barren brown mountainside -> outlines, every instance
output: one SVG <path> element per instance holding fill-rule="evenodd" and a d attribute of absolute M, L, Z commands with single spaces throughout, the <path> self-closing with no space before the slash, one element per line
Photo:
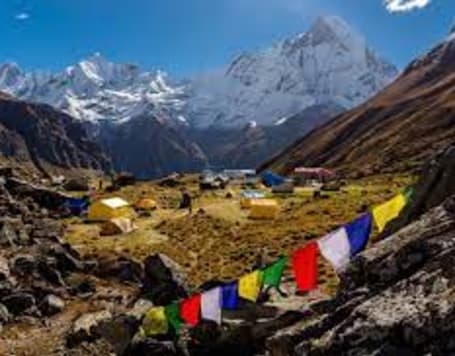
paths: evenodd
<path fill-rule="evenodd" d="M 0 92 L 0 159 L 27 165 L 44 173 L 50 173 L 51 168 L 78 169 L 108 169 L 110 164 L 109 160 L 103 153 L 100 147 L 93 141 L 89 137 L 83 126 L 69 116 L 54 109 L 48 105 L 30 104 L 16 99 Z"/>
<path fill-rule="evenodd" d="M 393 83 L 368 102 L 346 113 L 340 115 L 321 127 L 314 130 L 281 153 L 262 165 L 261 169 L 270 168 L 286 174 L 298 166 L 324 166 L 339 169 L 345 173 L 368 174 L 383 172 L 409 171 L 421 167 L 422 163 L 437 151 L 455 141 L 455 38 L 452 36 L 428 53 L 412 62 Z"/>

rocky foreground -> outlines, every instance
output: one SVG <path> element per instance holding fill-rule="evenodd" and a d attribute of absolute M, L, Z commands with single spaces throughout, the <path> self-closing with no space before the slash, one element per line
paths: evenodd
<path fill-rule="evenodd" d="M 3 177 L 0 186 L 0 316 L 0 354 L 15 355 L 224 355 L 455 355 L 455 222 L 455 189 L 453 174 L 455 163 L 455 149 L 449 149 L 427 165 L 416 188 L 416 197 L 399 219 L 389 226 L 387 236 L 359 255 L 341 276 L 341 286 L 335 298 L 310 304 L 306 310 L 284 311 L 272 303 L 260 304 L 244 303 L 238 311 L 225 314 L 222 328 L 207 321 L 188 331 L 179 339 L 172 333 L 155 338 L 142 337 L 137 333 L 144 313 L 151 305 L 165 305 L 188 294 L 178 265 L 163 256 L 151 256 L 140 264 L 124 258 L 99 261 L 85 261 L 69 246 L 61 241 L 63 225 L 52 203 L 60 198 L 56 193 L 31 186 L 10 177 Z M 284 309 L 291 309 L 292 298 L 280 302 Z M 200 288 L 211 288 L 210 282 Z"/>

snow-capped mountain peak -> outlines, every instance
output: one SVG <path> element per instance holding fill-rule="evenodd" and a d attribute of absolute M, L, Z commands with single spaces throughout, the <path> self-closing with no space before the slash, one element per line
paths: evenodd
<path fill-rule="evenodd" d="M 55 74 L 40 72 L 24 73 L 17 65 L 8 64 L 0 67 L 0 89 L 11 94 L 29 101 L 46 103 L 64 111 L 80 120 L 96 122 L 106 120 L 113 122 L 124 122 L 136 116 L 150 115 L 173 116 L 175 112 L 179 114 L 184 102 L 180 99 L 184 94 L 183 88 L 169 83 L 167 76 L 164 72 L 141 72 L 138 66 L 133 64 L 121 64 L 110 62 L 100 54 L 96 53 L 73 66 L 68 67 L 61 72 Z"/>
<path fill-rule="evenodd" d="M 282 117 L 289 117 L 309 107 L 327 103 L 349 108 L 361 103 L 375 94 L 394 79 L 398 72 L 396 68 L 376 55 L 366 44 L 364 37 L 337 16 L 319 17 L 306 33 L 299 34 L 279 42 L 267 49 L 254 53 L 245 53 L 237 57 L 227 69 L 223 76 L 215 75 L 209 80 L 194 81 L 197 87 L 195 100 L 190 103 L 192 110 L 197 118 L 196 125 L 203 126 L 219 125 L 230 126 L 242 125 L 254 120 L 261 124 L 271 125 Z M 218 110 L 214 112 L 208 109 L 216 106 Z"/>
<path fill-rule="evenodd" d="M 35 72 L 25 73 L 17 65 L 7 64 L 0 67 L 0 90 L 29 101 L 47 103 L 81 120 L 97 122 L 104 121 L 121 123 L 136 117 L 150 115 L 173 119 L 177 123 L 199 127 L 218 126 L 234 126 L 243 127 L 252 121 L 260 125 L 272 125 L 284 117 L 290 117 L 307 108 L 327 103 L 347 108 L 357 105 L 376 93 L 392 80 L 397 73 L 395 67 L 378 57 L 366 44 L 365 38 L 337 16 L 325 16 L 317 19 L 307 32 L 290 37 L 258 52 L 242 54 L 223 70 L 204 74 L 182 82 L 174 82 L 162 71 L 141 71 L 137 65 L 114 63 L 96 53 L 59 73 Z"/>

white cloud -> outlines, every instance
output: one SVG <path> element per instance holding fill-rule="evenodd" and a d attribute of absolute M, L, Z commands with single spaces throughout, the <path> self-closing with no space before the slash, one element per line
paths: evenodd
<path fill-rule="evenodd" d="M 427 6 L 431 1 L 432 0 L 384 0 L 387 10 L 391 12 L 404 12 L 423 8 Z"/>
<path fill-rule="evenodd" d="M 20 13 L 15 15 L 15 19 L 19 21 L 24 21 L 29 19 L 30 18 L 30 14 L 23 12 L 24 13 Z"/>

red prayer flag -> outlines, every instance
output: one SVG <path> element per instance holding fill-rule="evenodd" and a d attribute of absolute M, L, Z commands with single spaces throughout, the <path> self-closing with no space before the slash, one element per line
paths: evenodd
<path fill-rule="evenodd" d="M 190 325 L 195 326 L 199 323 L 200 317 L 201 296 L 202 295 L 198 294 L 193 296 L 182 301 L 180 305 L 180 316 L 186 323 Z"/>
<path fill-rule="evenodd" d="M 308 244 L 304 247 L 294 252 L 292 259 L 292 266 L 296 281 L 297 285 L 299 291 L 309 291 L 315 289 L 317 286 L 317 266 L 318 246 L 316 242 L 313 242 Z"/>

